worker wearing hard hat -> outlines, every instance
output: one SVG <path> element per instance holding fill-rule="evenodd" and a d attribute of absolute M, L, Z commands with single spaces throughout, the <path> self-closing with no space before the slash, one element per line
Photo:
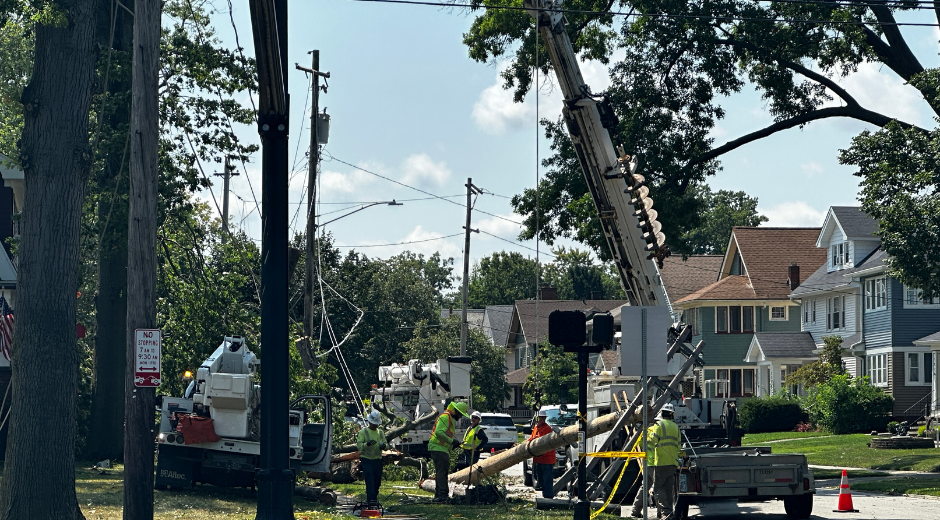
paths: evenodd
<path fill-rule="evenodd" d="M 464 439 L 461 447 L 464 451 L 464 462 L 469 467 L 479 460 L 479 453 L 481 453 L 488 442 L 488 438 L 484 430 L 480 425 L 482 417 L 479 411 L 474 411 L 471 415 L 471 425 L 465 433 Z"/>
<path fill-rule="evenodd" d="M 653 494 L 660 515 L 665 518 L 669 518 L 672 514 L 675 502 L 676 478 L 680 447 L 680 434 L 678 426 L 673 422 L 674 414 L 674 404 L 668 403 L 661 408 L 659 421 L 648 429 L 647 442 L 647 465 L 651 470 Z M 637 495 L 633 505 L 632 516 L 638 518 L 642 517 L 643 498 L 642 489 Z"/>
<path fill-rule="evenodd" d="M 457 420 L 461 417 L 469 417 L 467 403 L 461 402 L 452 402 L 447 407 L 446 411 L 439 416 L 432 431 L 428 444 L 428 450 L 435 468 L 435 502 L 444 502 L 449 498 L 448 486 L 448 477 L 450 466 L 450 449 L 460 447 L 461 442 L 454 438 Z"/>
<path fill-rule="evenodd" d="M 542 496 L 549 499 L 554 497 L 553 483 L 554 471 L 554 467 L 556 460 L 556 451 L 553 449 L 543 454 L 533 457 L 533 475 L 542 488 Z M 543 409 L 538 412 L 537 417 L 537 422 L 533 427 L 528 441 L 532 441 L 538 438 L 552 433 L 553 429 L 546 423 L 547 411 Z"/>
<path fill-rule="evenodd" d="M 367 426 L 359 431 L 357 437 L 357 447 L 360 453 L 360 461 L 366 488 L 366 499 L 368 505 L 378 505 L 379 488 L 381 484 L 383 468 L 382 459 L 382 450 L 387 449 L 387 442 L 384 431 L 378 428 L 383 421 L 379 410 L 373 410 L 366 416 Z"/>

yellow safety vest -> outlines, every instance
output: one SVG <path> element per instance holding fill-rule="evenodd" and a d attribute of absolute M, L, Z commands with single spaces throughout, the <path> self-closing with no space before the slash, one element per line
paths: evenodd
<path fill-rule="evenodd" d="M 658 423 L 649 428 L 649 432 L 647 454 L 648 466 L 676 466 L 678 462 L 680 447 L 680 438 L 679 427 L 672 421 L 665 419 L 661 419 Z"/>
<path fill-rule="evenodd" d="M 375 460 L 376 459 L 381 459 L 382 455 L 382 445 L 387 443 L 383 429 L 376 429 L 374 433 L 369 427 L 364 427 L 357 433 L 357 446 L 360 452 L 360 458 Z M 377 442 L 373 445 L 368 447 L 368 442 L 374 440 Z"/>
<path fill-rule="evenodd" d="M 455 421 L 451 418 L 450 414 L 445 412 L 439 416 L 432 431 L 428 444 L 428 451 L 438 451 L 449 452 L 454 438 Z"/>
<path fill-rule="evenodd" d="M 477 436 L 477 434 L 480 430 L 480 425 L 469 428 L 465 434 L 464 440 L 461 446 L 464 450 L 474 450 L 478 448 L 481 444 L 481 440 Z"/>

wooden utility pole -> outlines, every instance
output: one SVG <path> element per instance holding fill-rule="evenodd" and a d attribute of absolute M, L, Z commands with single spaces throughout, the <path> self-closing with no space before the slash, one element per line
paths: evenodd
<path fill-rule="evenodd" d="M 308 167 L 307 214 L 306 227 L 304 301 L 304 310 L 303 321 L 305 338 L 302 342 L 302 347 L 299 351 L 306 370 L 314 370 L 318 364 L 317 360 L 313 353 L 311 341 L 315 325 L 314 310 L 314 280 L 317 275 L 315 254 L 316 240 L 316 188 L 320 138 L 318 132 L 320 77 L 330 78 L 329 72 L 319 72 L 319 50 L 311 50 L 312 62 L 310 70 L 295 63 L 296 69 L 312 74 L 311 90 L 312 100 L 309 159 Z M 327 88 L 323 86 L 324 93 Z"/>
<path fill-rule="evenodd" d="M 226 244 L 229 233 L 228 222 L 229 224 L 229 208 L 230 186 L 230 178 L 233 176 L 238 176 L 239 174 L 231 163 L 231 158 L 226 156 L 225 161 L 224 172 L 215 174 L 216 176 L 220 176 L 224 179 L 223 184 L 224 188 L 223 197 L 223 229 L 222 242 Z"/>
<path fill-rule="evenodd" d="M 470 233 L 480 231 L 471 229 L 472 198 L 475 193 L 482 193 L 482 190 L 476 187 L 472 183 L 472 179 L 468 177 L 467 188 L 467 196 L 465 234 L 464 260 L 463 273 L 462 296 L 463 303 L 460 338 L 460 356 L 466 356 L 466 347 L 468 331 L 468 289 L 470 258 L 469 254 L 470 244 Z"/>
<path fill-rule="evenodd" d="M 156 261 L 158 150 L 159 125 L 158 102 L 158 81 L 162 0 L 137 0 L 135 4 L 132 100 L 128 235 L 127 351 L 125 377 L 124 492 L 123 518 L 127 520 L 153 519 L 154 449 L 155 387 L 135 387 L 135 329 L 154 329 L 156 325 Z"/>

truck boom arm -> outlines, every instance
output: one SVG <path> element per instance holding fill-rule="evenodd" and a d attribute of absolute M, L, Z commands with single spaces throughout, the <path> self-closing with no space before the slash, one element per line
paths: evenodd
<path fill-rule="evenodd" d="M 642 176 L 636 175 L 636 159 L 616 150 L 612 143 L 608 129 L 616 126 L 617 120 L 609 104 L 591 93 L 584 81 L 566 29 L 563 14 L 556 10 L 561 8 L 562 0 L 525 0 L 524 5 L 535 20 L 564 97 L 563 116 L 590 192 L 595 204 L 606 240 L 621 279 L 621 283 L 631 305 L 666 305 L 666 298 L 656 266 L 669 254 L 651 206 L 652 200 L 642 195 L 631 200 L 631 195 L 645 189 Z"/>

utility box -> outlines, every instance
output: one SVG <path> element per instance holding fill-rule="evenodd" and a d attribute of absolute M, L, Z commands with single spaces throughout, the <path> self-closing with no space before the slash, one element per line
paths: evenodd
<path fill-rule="evenodd" d="M 471 395 L 471 357 L 450 356 L 445 360 L 438 360 L 438 365 L 443 368 L 449 365 L 449 379 L 450 393 L 452 398 L 469 398 Z"/>
<path fill-rule="evenodd" d="M 642 350 L 643 336 L 642 314 L 646 310 L 646 320 L 647 376 L 669 376 L 667 361 L 668 340 L 667 333 L 673 322 L 667 306 L 642 307 L 638 306 L 623 306 L 621 310 L 621 344 L 620 355 L 621 375 L 626 376 L 642 376 Z"/>
<path fill-rule="evenodd" d="M 246 374 L 237 374 L 217 373 L 212 375 L 206 392 L 211 404 L 210 413 L 216 433 L 219 437 L 240 438 L 247 438 L 249 434 L 249 407 L 251 387 L 251 376 Z"/>

